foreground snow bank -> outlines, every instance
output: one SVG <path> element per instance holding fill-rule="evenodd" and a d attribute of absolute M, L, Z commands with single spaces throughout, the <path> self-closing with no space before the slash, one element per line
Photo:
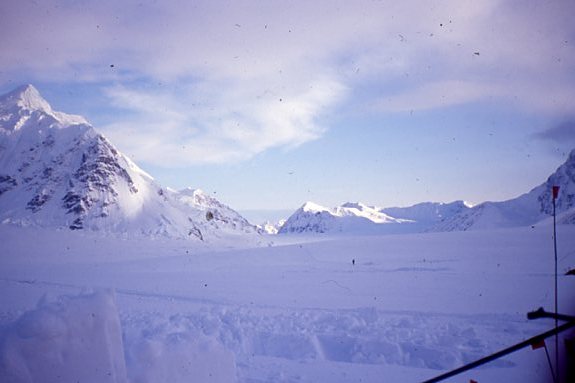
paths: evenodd
<path fill-rule="evenodd" d="M 225 348 L 213 337 L 206 336 L 200 332 L 191 330 L 180 325 L 177 320 L 163 321 L 157 321 L 148 316 L 136 320 L 127 327 L 124 333 L 129 382 L 142 383 L 169 382 L 236 382 L 236 367 L 234 354 Z"/>
<path fill-rule="evenodd" d="M 212 338 L 171 327 L 147 325 L 145 332 L 134 328 L 125 335 L 126 341 L 124 346 L 122 330 L 116 306 L 114 293 L 108 291 L 76 296 L 64 296 L 54 302 L 40 301 L 37 308 L 27 312 L 4 330 L 0 342 L 0 382 L 93 382 L 97 383 L 138 382 L 181 382 L 185 381 L 218 382 L 230 382 L 236 380 L 234 356 Z"/>
<path fill-rule="evenodd" d="M 55 302 L 47 303 L 43 298 L 37 308 L 22 315 L 4 334 L 0 350 L 0 381 L 8 382 L 127 382 L 127 377 L 123 354 L 122 336 L 119 318 L 116 310 L 114 296 L 111 292 L 102 292 L 74 297 L 64 297 Z"/>

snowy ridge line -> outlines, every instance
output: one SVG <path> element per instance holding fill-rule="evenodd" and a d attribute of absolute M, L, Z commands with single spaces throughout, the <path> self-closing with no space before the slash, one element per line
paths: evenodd
<path fill-rule="evenodd" d="M 382 208 L 361 203 L 348 203 L 332 208 L 325 207 L 312 202 L 307 202 L 293 213 L 279 229 L 278 234 L 308 234 L 339 235 L 362 234 L 397 234 L 478 230 L 517 227 L 526 227 L 538 224 L 548 224 L 553 210 L 551 203 L 551 191 L 554 186 L 560 186 L 557 201 L 558 224 L 575 224 L 575 149 L 573 149 L 565 162 L 558 167 L 545 181 L 528 192 L 514 198 L 497 202 L 488 201 L 473 206 L 461 200 L 448 203 L 426 202 L 407 207 L 396 207 Z"/>
<path fill-rule="evenodd" d="M 469 208 L 465 201 L 455 201 L 451 203 L 437 203 L 427 202 L 404 208 L 382 208 L 374 206 L 369 206 L 359 202 L 348 202 L 333 208 L 328 208 L 311 202 L 307 202 L 287 219 L 279 229 L 278 234 L 303 234 L 307 233 L 340 235 L 353 234 L 367 235 L 372 234 L 399 234 L 423 232 L 447 218 Z"/>
<path fill-rule="evenodd" d="M 116 295 L 135 296 L 144 298 L 192 303 L 209 305 L 221 307 L 235 307 L 241 309 L 251 309 L 292 312 L 296 310 L 300 312 L 313 313 L 332 313 L 349 314 L 364 310 L 374 310 L 383 315 L 422 317 L 439 318 L 467 319 L 472 318 L 480 320 L 489 320 L 495 322 L 500 322 L 521 324 L 526 322 L 526 315 L 519 314 L 499 313 L 479 313 L 469 314 L 442 312 L 406 310 L 384 310 L 371 307 L 342 308 L 336 309 L 312 307 L 292 306 L 287 305 L 277 306 L 267 304 L 253 303 L 248 304 L 244 303 L 234 303 L 176 295 L 153 293 L 131 289 L 115 288 L 100 286 L 84 286 L 66 283 L 35 280 L 20 279 L 0 278 L 0 282 L 29 285 L 34 286 L 50 286 L 68 289 L 83 290 L 105 290 L 110 289 L 114 291 Z M 328 280 L 321 283 L 337 282 L 334 280 Z M 529 322 L 528 323 L 535 324 L 535 322 Z"/>

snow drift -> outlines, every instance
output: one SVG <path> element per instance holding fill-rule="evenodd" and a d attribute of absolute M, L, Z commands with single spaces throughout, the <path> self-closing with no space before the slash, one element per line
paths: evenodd
<path fill-rule="evenodd" d="M 40 302 L 37 308 L 22 315 L 16 323 L 7 331 L 0 348 L 0 380 L 4 382 L 76 382 L 113 383 L 127 382 L 127 378 L 119 317 L 116 310 L 113 294 L 101 292 L 77 297 L 65 297 L 54 303 Z"/>
<path fill-rule="evenodd" d="M 133 327 L 123 332 L 116 307 L 114 293 L 110 291 L 101 291 L 96 293 L 60 297 L 57 301 L 48 303 L 43 299 L 36 309 L 26 312 L 4 332 L 4 336 L 0 342 L 0 382 L 14 382 L 73 383 L 77 382 L 110 383 L 137 382 L 141 383 L 168 382 L 176 383 L 193 381 L 226 383 L 236 381 L 235 357 L 216 340 L 198 332 L 184 331 L 180 328 L 167 326 L 153 329 Z"/>

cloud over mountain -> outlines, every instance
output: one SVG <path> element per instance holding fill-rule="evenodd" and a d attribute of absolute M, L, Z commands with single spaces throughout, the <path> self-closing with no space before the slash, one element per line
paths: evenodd
<path fill-rule="evenodd" d="M 0 65 L 0 85 L 21 80 L 95 83 L 106 91 L 110 105 L 131 112 L 122 119 L 103 128 L 119 147 L 137 159 L 161 166 L 230 162 L 249 158 L 271 148 L 290 148 L 321 137 L 330 126 L 326 118 L 335 113 L 355 113 L 359 110 L 381 113 L 436 109 L 488 100 L 507 103 L 523 110 L 537 109 L 547 113 L 562 113 L 573 109 L 575 99 L 569 81 L 575 58 L 565 31 L 572 30 L 570 17 L 573 7 L 568 1 L 542 5 L 534 0 L 519 8 L 503 1 L 403 2 L 345 2 L 319 1 L 288 4 L 245 2 L 177 1 L 154 3 L 129 1 L 67 2 L 51 0 L 41 2 L 25 1 L 0 3 L 0 14 L 4 15 L 0 30 L 3 59 Z M 165 155 L 152 157 L 144 148 L 153 146 Z"/>

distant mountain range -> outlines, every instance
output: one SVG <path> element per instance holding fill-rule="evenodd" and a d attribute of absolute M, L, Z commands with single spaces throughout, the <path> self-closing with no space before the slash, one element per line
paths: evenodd
<path fill-rule="evenodd" d="M 360 203 L 347 203 L 334 208 L 327 208 L 308 201 L 290 217 L 279 230 L 279 234 L 294 233 L 321 233 L 364 234 L 387 234 L 420 232 L 424 231 L 446 219 L 470 208 L 464 201 L 456 201 L 451 203 L 423 203 L 408 207 L 381 208 Z"/>
<path fill-rule="evenodd" d="M 291 216 L 287 220 L 279 230 L 279 234 L 295 233 L 374 234 L 478 230 L 532 225 L 548 219 L 552 214 L 552 185 L 560 186 L 560 191 L 556 203 L 559 224 L 575 224 L 575 150 L 573 150 L 566 161 L 543 183 L 530 191 L 516 198 L 499 202 L 485 202 L 473 207 L 460 200 L 450 203 L 439 203 L 427 202 L 408 207 L 379 208 L 358 203 L 346 203 L 336 208 L 327 208 L 308 201 Z"/>
<path fill-rule="evenodd" d="M 199 190 L 187 189 L 178 192 L 161 186 L 149 175 L 118 150 L 83 118 L 54 111 L 33 86 L 26 85 L 0 97 L 0 222 L 25 225 L 151 236 L 164 236 L 205 240 L 233 234 L 255 234 L 261 232 L 235 211 Z"/>
<path fill-rule="evenodd" d="M 173 190 L 163 187 L 116 148 L 82 117 L 54 111 L 33 86 L 26 85 L 0 97 L 0 223 L 95 231 L 106 233 L 184 238 L 207 240 L 236 235 L 307 233 L 354 234 L 382 234 L 439 231 L 459 231 L 532 225 L 549 218 L 552 212 L 551 186 L 560 186 L 560 193 L 556 203 L 559 224 L 575 224 L 575 149 L 568 158 L 545 182 L 517 198 L 500 202 L 485 202 L 473 207 L 462 201 L 447 203 L 424 202 L 410 207 L 383 208 L 350 202 L 334 208 L 327 208 L 308 201 L 284 222 L 254 226 L 234 210 L 198 189 Z"/>

